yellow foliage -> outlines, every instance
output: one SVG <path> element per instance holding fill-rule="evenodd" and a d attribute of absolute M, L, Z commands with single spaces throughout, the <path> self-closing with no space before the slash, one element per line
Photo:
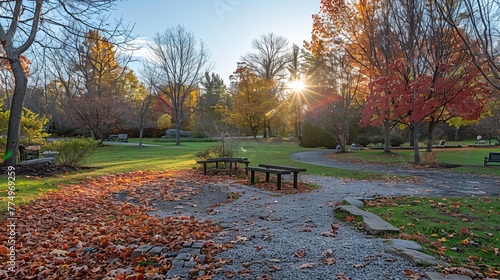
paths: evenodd
<path fill-rule="evenodd" d="M 160 129 L 167 129 L 172 126 L 171 116 L 168 114 L 164 114 L 158 118 L 157 121 L 157 128 Z"/>

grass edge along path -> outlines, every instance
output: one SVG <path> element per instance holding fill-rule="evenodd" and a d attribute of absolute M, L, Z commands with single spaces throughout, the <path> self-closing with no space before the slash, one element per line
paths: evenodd
<path fill-rule="evenodd" d="M 500 197 L 448 197 L 444 198 L 422 197 L 393 197 L 377 199 L 372 201 L 366 201 L 364 210 L 379 215 L 382 219 L 399 228 L 401 232 L 398 236 L 385 235 L 386 237 L 413 240 L 421 244 L 425 252 L 430 254 L 449 263 L 454 267 L 465 267 L 481 273 L 492 278 L 498 278 L 500 274 Z M 351 217 L 347 221 L 354 221 Z"/>

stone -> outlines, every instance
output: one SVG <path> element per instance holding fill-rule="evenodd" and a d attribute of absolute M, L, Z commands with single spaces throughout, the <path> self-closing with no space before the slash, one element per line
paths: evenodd
<path fill-rule="evenodd" d="M 196 261 L 201 264 L 205 264 L 206 260 L 206 256 L 204 255 L 200 255 L 196 257 Z"/>
<path fill-rule="evenodd" d="M 179 253 L 187 253 L 191 255 L 196 254 L 200 254 L 200 251 L 202 250 L 195 248 L 183 248 L 179 250 Z"/>
<path fill-rule="evenodd" d="M 186 242 L 184 242 L 183 245 L 184 248 L 191 247 L 193 243 L 194 242 L 188 241 Z"/>
<path fill-rule="evenodd" d="M 351 205 L 358 207 L 364 207 L 364 198 L 360 197 L 347 197 L 343 199 Z"/>
<path fill-rule="evenodd" d="M 184 261 L 183 267 L 186 268 L 191 269 L 189 268 L 194 268 L 198 263 L 196 262 L 186 261 L 185 263 Z"/>
<path fill-rule="evenodd" d="M 395 239 L 386 239 L 388 247 L 389 246 L 395 247 L 397 248 L 410 249 L 418 251 L 422 251 L 422 246 L 418 243 L 414 241 L 409 240 Z"/>
<path fill-rule="evenodd" d="M 163 253 L 166 258 L 173 258 L 177 257 L 178 253 L 179 252 L 173 251 L 164 251 Z"/>
<path fill-rule="evenodd" d="M 335 211 L 344 211 L 356 216 L 361 216 L 363 220 L 362 225 L 365 230 L 371 234 L 380 234 L 384 232 L 399 232 L 399 229 L 388 223 L 376 215 L 362 210 L 355 206 L 351 205 L 340 205 L 335 208 Z"/>
<path fill-rule="evenodd" d="M 140 245 L 139 247 L 135 249 L 132 253 L 132 258 L 135 259 L 140 256 L 147 253 L 153 246 L 149 245 Z"/>
<path fill-rule="evenodd" d="M 194 248 L 198 249 L 202 249 L 204 246 L 205 242 L 201 241 L 197 241 L 199 242 L 194 242 L 191 247 Z"/>
<path fill-rule="evenodd" d="M 32 159 L 24 161 L 17 163 L 22 166 L 24 165 L 28 165 L 45 164 L 54 164 L 55 162 L 55 158 L 53 157 L 49 157 L 45 158 Z"/>
<path fill-rule="evenodd" d="M 446 276 L 435 272 L 425 272 L 426 277 L 430 279 L 431 280 L 472 280 L 472 278 L 468 276 L 464 275 L 451 274 L 447 275 Z"/>
<path fill-rule="evenodd" d="M 163 248 L 165 247 L 155 246 L 154 247 L 150 249 L 147 253 L 149 254 L 147 255 L 154 256 L 159 256 L 161 252 L 165 249 Z"/>
<path fill-rule="evenodd" d="M 422 266 L 433 266 L 437 265 L 439 266 L 450 267 L 450 264 L 439 260 L 433 257 L 418 251 L 409 249 L 401 248 L 397 248 L 390 246 L 386 248 L 387 252 L 392 254 L 397 255 L 411 262 L 412 264 Z"/>
<path fill-rule="evenodd" d="M 191 258 L 191 254 L 187 253 L 181 253 L 174 259 L 176 260 L 180 260 L 189 261 Z"/>

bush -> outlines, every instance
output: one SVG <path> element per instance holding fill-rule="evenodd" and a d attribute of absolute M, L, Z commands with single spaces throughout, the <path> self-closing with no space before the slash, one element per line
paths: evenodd
<path fill-rule="evenodd" d="M 393 147 L 398 147 L 405 143 L 405 138 L 398 134 L 391 134 L 390 137 L 390 145 Z"/>
<path fill-rule="evenodd" d="M 91 154 L 97 147 L 97 142 L 89 138 L 73 138 L 75 139 L 58 141 L 51 142 L 43 146 L 42 151 L 55 151 L 60 152 L 56 158 L 61 165 L 74 167 L 79 166 L 83 159 L 85 157 Z"/>
<path fill-rule="evenodd" d="M 383 136 L 381 135 L 376 135 L 368 137 L 368 140 L 371 144 L 376 145 L 383 145 L 385 141 Z"/>
<path fill-rule="evenodd" d="M 196 154 L 197 159 L 203 159 L 221 157 L 232 157 L 233 155 L 233 151 L 228 149 L 224 151 L 224 155 L 222 151 L 222 146 L 213 146 L 204 149 L 196 153 Z"/>
<path fill-rule="evenodd" d="M 355 142 L 358 146 L 362 146 L 362 147 L 366 146 L 370 143 L 368 139 L 369 137 L 365 134 L 359 134 L 356 138 Z"/>
<path fill-rule="evenodd" d="M 303 126 L 302 132 L 302 136 L 300 142 L 300 146 L 308 148 L 316 148 L 323 147 L 331 149 L 335 148 L 334 141 L 331 136 L 326 133 L 325 131 L 318 127 L 312 125 L 306 122 Z"/>

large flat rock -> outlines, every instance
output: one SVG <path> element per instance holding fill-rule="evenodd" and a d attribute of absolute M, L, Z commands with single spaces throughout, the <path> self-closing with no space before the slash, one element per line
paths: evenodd
<path fill-rule="evenodd" d="M 437 259 L 431 256 L 415 250 L 403 248 L 399 248 L 388 246 L 386 249 L 387 252 L 392 254 L 397 255 L 411 262 L 412 264 L 420 266 L 434 266 L 436 265 L 441 266 L 448 267 L 451 265 L 443 261 Z"/>
<path fill-rule="evenodd" d="M 464 275 L 450 274 L 445 276 L 441 274 L 434 272 L 426 272 L 425 275 L 431 280 L 472 280 L 472 278 L 468 276 Z"/>
<path fill-rule="evenodd" d="M 344 211 L 356 216 L 361 216 L 363 220 L 362 225 L 365 230 L 371 234 L 380 234 L 384 232 L 399 232 L 399 229 L 390 224 L 382 219 L 378 216 L 372 213 L 364 211 L 355 206 L 351 205 L 341 205 L 337 207 L 336 206 L 335 211 Z"/>
<path fill-rule="evenodd" d="M 53 157 L 46 157 L 48 158 L 43 158 L 33 159 L 24 161 L 17 163 L 20 165 L 28 165 L 45 164 L 54 164 L 55 162 L 55 158 Z"/>

